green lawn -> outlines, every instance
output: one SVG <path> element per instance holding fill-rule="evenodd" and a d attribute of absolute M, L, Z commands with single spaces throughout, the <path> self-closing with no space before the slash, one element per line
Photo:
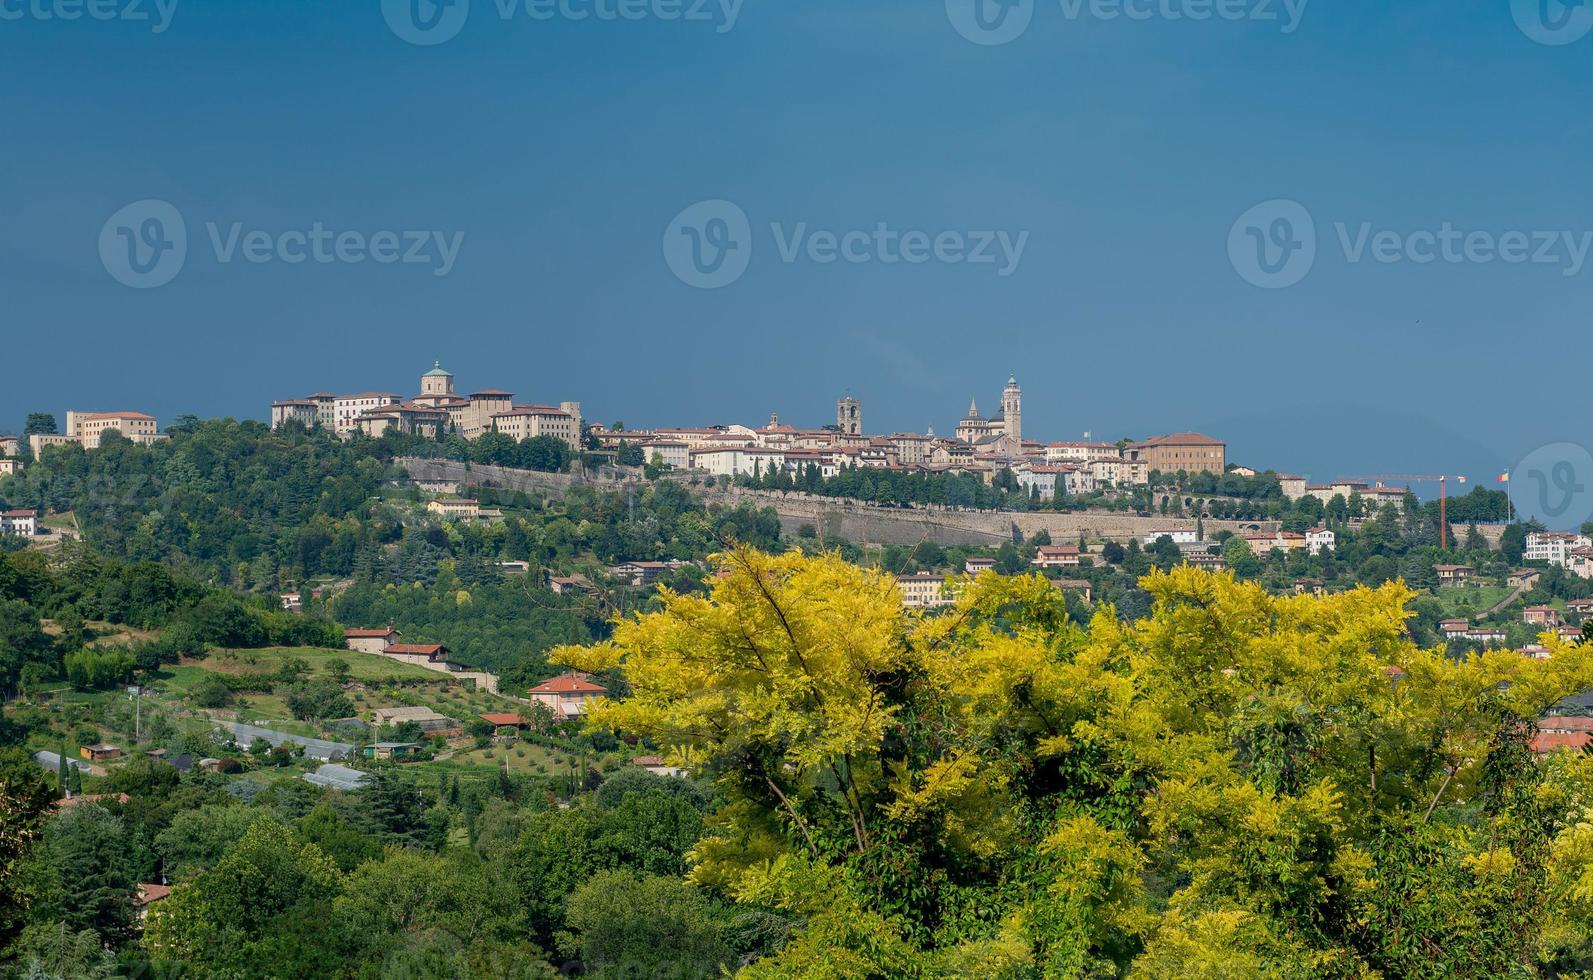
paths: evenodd
<path fill-rule="evenodd" d="M 1433 594 L 1444 610 L 1447 616 L 1459 616 L 1468 614 L 1474 617 L 1479 616 L 1514 591 L 1504 586 L 1482 586 L 1478 587 L 1452 588 L 1439 589 Z"/>

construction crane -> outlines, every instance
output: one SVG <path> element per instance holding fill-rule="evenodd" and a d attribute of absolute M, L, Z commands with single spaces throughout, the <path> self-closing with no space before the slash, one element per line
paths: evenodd
<path fill-rule="evenodd" d="M 1464 486 L 1468 481 L 1468 477 L 1464 476 L 1421 474 L 1375 474 L 1342 478 L 1340 482 L 1374 484 L 1379 487 L 1386 487 L 1391 484 L 1428 483 L 1438 482 L 1440 489 L 1440 549 L 1448 551 L 1447 494 L 1447 484 L 1451 479 Z"/>

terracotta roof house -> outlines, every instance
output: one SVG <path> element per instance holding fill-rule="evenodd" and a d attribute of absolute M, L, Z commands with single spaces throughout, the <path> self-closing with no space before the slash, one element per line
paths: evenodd
<path fill-rule="evenodd" d="M 1557 628 L 1561 623 L 1559 611 L 1555 607 L 1549 606 L 1536 606 L 1525 609 L 1523 613 L 1524 621 L 1529 624 L 1541 626 L 1547 629 Z"/>
<path fill-rule="evenodd" d="M 391 645 L 397 642 L 401 633 L 391 626 L 374 629 L 357 628 L 345 629 L 345 645 L 348 650 L 371 653 L 382 653 Z"/>
<path fill-rule="evenodd" d="M 429 663 L 447 663 L 449 653 L 446 647 L 441 644 L 391 644 L 381 653 L 385 656 Z"/>
<path fill-rule="evenodd" d="M 588 702 L 607 695 L 607 689 L 592 682 L 587 674 L 571 673 L 556 677 L 528 690 L 529 699 L 548 707 L 556 719 L 562 721 L 578 717 L 585 712 Z"/>

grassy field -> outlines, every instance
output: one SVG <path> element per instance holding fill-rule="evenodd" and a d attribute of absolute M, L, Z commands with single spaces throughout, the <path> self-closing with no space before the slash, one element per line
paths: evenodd
<path fill-rule="evenodd" d="M 1446 615 L 1458 616 L 1465 615 L 1478 616 L 1510 594 L 1513 590 L 1500 586 L 1480 586 L 1482 587 L 1446 588 L 1437 590 L 1434 594 L 1435 598 L 1443 607 Z"/>

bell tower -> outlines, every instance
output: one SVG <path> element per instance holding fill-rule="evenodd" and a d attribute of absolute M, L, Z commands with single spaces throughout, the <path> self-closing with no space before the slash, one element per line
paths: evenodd
<path fill-rule="evenodd" d="M 860 402 L 855 398 L 849 395 L 837 402 L 837 428 L 841 433 L 851 435 L 860 435 L 862 431 Z"/>
<path fill-rule="evenodd" d="M 1010 443 L 1010 451 L 1017 452 L 1021 450 L 1022 441 L 1021 424 L 1021 389 L 1012 375 L 1003 391 L 1002 402 L 1005 434 Z"/>

